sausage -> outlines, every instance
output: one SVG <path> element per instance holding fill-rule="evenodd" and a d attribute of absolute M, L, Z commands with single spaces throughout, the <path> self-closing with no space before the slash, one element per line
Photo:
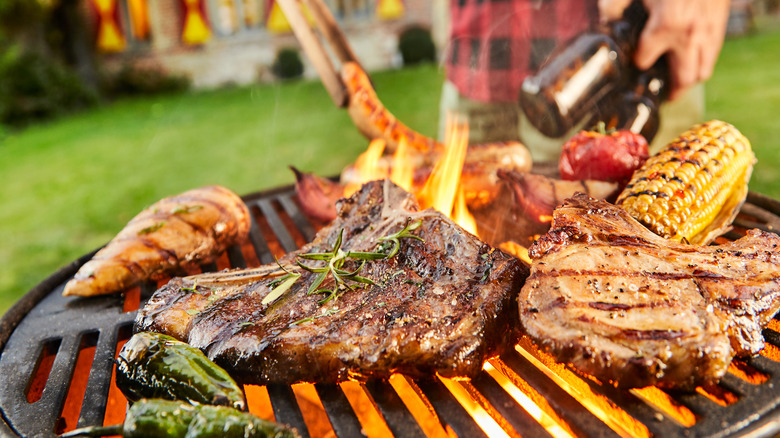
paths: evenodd
<path fill-rule="evenodd" d="M 522 144 L 515 142 L 505 142 L 474 145 L 468 147 L 461 175 L 461 184 L 469 207 L 479 207 L 493 201 L 498 192 L 500 182 L 497 174 L 498 170 L 510 171 L 522 173 L 530 171 L 532 162 L 529 152 Z M 443 149 L 426 153 L 417 152 L 410 155 L 414 170 L 412 191 L 416 192 L 421 189 L 430 175 L 438 158 L 442 155 Z M 342 185 L 357 184 L 365 182 L 353 164 L 342 170 L 341 181 Z M 385 155 L 380 158 L 377 167 L 389 176 L 394 166 L 394 157 Z"/>
<path fill-rule="evenodd" d="M 349 96 L 348 112 L 361 133 L 371 140 L 381 138 L 386 141 L 386 153 L 394 153 L 401 138 L 405 138 L 411 148 L 423 152 L 428 152 L 441 147 L 434 139 L 423 135 L 407 127 L 386 109 L 379 99 L 367 75 L 357 63 L 347 62 L 342 67 L 341 75 Z"/>
<path fill-rule="evenodd" d="M 390 155 L 395 152 L 401 139 L 405 139 L 412 150 L 425 154 L 442 151 L 445 146 L 440 142 L 417 132 L 406 126 L 387 110 L 379 99 L 367 75 L 357 63 L 348 62 L 343 65 L 341 74 L 349 95 L 348 111 L 353 121 L 361 132 L 370 140 L 379 139 L 384 139 L 386 143 L 385 154 Z M 492 152 L 493 148 L 500 149 L 509 145 L 515 148 L 526 148 L 519 142 L 495 142 L 471 147 Z M 526 171 L 530 169 L 531 163 L 530 153 L 526 151 L 522 155 L 523 164 L 509 168 L 519 171 Z M 521 156 L 514 152 L 516 158 Z"/>

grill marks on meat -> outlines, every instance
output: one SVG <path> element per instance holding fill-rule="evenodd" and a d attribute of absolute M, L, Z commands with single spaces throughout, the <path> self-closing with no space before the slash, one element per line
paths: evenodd
<path fill-rule="evenodd" d="M 249 211 L 239 196 L 224 187 L 208 186 L 163 199 L 142 211 L 127 224 L 124 229 L 80 269 L 64 289 L 63 295 L 90 296 L 118 292 L 142 281 L 155 278 L 164 273 L 175 273 L 215 260 L 218 255 L 230 246 L 246 238 L 251 224 Z"/>
<path fill-rule="evenodd" d="M 351 198 L 339 201 L 339 217 L 320 231 L 312 243 L 278 261 L 287 268 L 302 275 L 282 297 L 267 307 L 261 302 L 271 289 L 271 281 L 284 274 L 277 265 L 174 279 L 155 293 L 136 320 L 136 330 L 152 330 L 170 334 L 199 348 L 243 383 L 337 382 L 347 379 L 386 378 L 396 371 L 420 378 L 438 373 L 447 376 L 474 376 L 485 360 L 510 345 L 517 334 L 516 292 L 528 274 L 528 266 L 504 253 L 489 247 L 433 209 L 419 211 L 411 195 L 389 182 L 377 181 L 367 184 Z M 367 262 L 359 273 L 377 283 L 345 291 L 340 297 L 320 305 L 323 295 L 305 293 L 317 275 L 294 266 L 296 253 L 328 252 L 343 228 L 343 251 L 373 251 L 380 238 L 400 231 L 409 220 L 423 223 L 414 233 L 425 241 L 402 237 L 398 254 L 391 258 Z M 358 261 L 348 261 L 343 269 L 350 272 L 358 267 Z M 335 288 L 331 276 L 319 287 Z"/>
<path fill-rule="evenodd" d="M 690 389 L 697 385 L 716 382 L 722 377 L 733 357 L 756 354 L 765 346 L 761 331 L 780 307 L 780 236 L 751 229 L 744 238 L 718 246 L 695 246 L 668 241 L 653 234 L 618 207 L 578 194 L 555 211 L 551 230 L 531 247 L 529 254 L 534 260 L 531 273 L 518 298 L 522 325 L 529 336 L 559 359 L 603 381 L 611 381 L 622 387 L 658 386 Z"/>

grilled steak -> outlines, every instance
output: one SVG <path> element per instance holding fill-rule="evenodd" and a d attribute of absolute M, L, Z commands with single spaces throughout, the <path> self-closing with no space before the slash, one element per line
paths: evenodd
<path fill-rule="evenodd" d="M 717 382 L 724 374 L 733 357 L 756 354 L 764 345 L 761 329 L 780 308 L 780 236 L 752 229 L 740 240 L 716 246 L 697 246 L 672 242 L 657 236 L 638 223 L 619 207 L 578 194 L 555 211 L 551 230 L 534 244 L 529 252 L 533 260 L 531 274 L 518 297 L 521 322 L 528 335 L 558 359 L 603 381 L 611 381 L 621 387 L 659 386 L 690 389 L 697 385 Z"/>
<path fill-rule="evenodd" d="M 73 279 L 66 284 L 63 295 L 91 296 L 119 292 L 141 281 L 156 278 L 165 273 L 179 273 L 203 263 L 211 262 L 228 247 L 246 238 L 251 222 L 248 209 L 239 196 L 224 187 L 216 186 L 207 186 L 162 199 L 139 213 L 116 236 L 76 273 Z"/>
<path fill-rule="evenodd" d="M 201 349 L 241 383 L 337 382 L 347 379 L 385 378 L 396 372 L 418 377 L 439 373 L 446 376 L 474 376 L 481 368 L 483 361 L 511 344 L 518 327 L 515 296 L 528 274 L 527 265 L 485 244 L 433 209 L 419 211 L 412 196 L 388 181 L 377 181 L 367 184 L 351 198 L 338 201 L 339 217 L 319 232 L 313 242 L 279 260 L 279 265 L 174 279 L 157 291 L 137 317 L 135 329 L 164 332 Z M 393 242 L 382 244 L 380 238 L 392 235 L 419 221 L 419 227 L 406 232 L 417 237 L 399 237 L 397 254 L 364 262 L 347 256 L 340 271 L 370 279 L 374 284 L 345 281 L 351 288 L 338 288 L 331 274 L 310 293 L 306 293 L 319 275 L 296 266 L 296 255 L 332 252 L 340 234 L 344 233 L 340 249 L 344 252 L 392 252 Z M 262 302 L 272 289 L 286 282 L 293 285 L 278 299 L 269 304 Z M 326 261 L 298 260 L 310 267 L 322 267 Z M 326 303 L 326 289 L 336 292 Z M 301 277 L 283 277 L 287 271 Z"/>

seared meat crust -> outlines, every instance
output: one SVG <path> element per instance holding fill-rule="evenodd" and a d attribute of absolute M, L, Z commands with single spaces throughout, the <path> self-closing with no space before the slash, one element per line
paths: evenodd
<path fill-rule="evenodd" d="M 352 197 L 339 202 L 339 218 L 320 231 L 312 243 L 278 261 L 287 269 L 302 275 L 282 297 L 268 307 L 262 303 L 282 271 L 275 265 L 249 270 L 177 278 L 156 292 L 138 316 L 135 329 L 164 332 L 201 349 L 243 383 L 339 382 L 348 379 L 387 378 L 395 371 L 416 377 L 476 375 L 485 360 L 511 345 L 517 334 L 516 292 L 528 274 L 528 267 L 520 261 L 486 245 L 433 209 L 418 211 L 412 196 L 391 183 L 376 181 L 366 185 Z M 413 233 L 424 240 L 400 238 L 400 251 L 394 257 L 366 262 L 359 275 L 371 279 L 375 284 L 344 291 L 338 298 L 321 304 L 322 294 L 307 295 L 307 291 L 317 275 L 294 266 L 295 254 L 330 251 L 340 231 L 343 230 L 343 251 L 374 251 L 379 238 L 401 231 L 408 221 L 423 221 Z M 348 261 L 343 270 L 352 271 L 359 267 L 359 261 Z M 328 277 L 319 288 L 335 289 L 332 277 Z M 303 261 L 312 266 L 319 262 Z"/>
<path fill-rule="evenodd" d="M 551 230 L 532 246 L 529 253 L 533 260 L 531 274 L 518 297 L 521 322 L 528 335 L 557 358 L 603 381 L 611 381 L 621 387 L 657 386 L 689 389 L 701 384 L 717 382 L 724 374 L 733 357 L 757 354 L 764 346 L 761 329 L 780 308 L 780 236 L 754 229 L 737 241 L 715 246 L 697 246 L 671 242 L 650 232 L 619 207 L 578 194 L 555 211 Z"/>

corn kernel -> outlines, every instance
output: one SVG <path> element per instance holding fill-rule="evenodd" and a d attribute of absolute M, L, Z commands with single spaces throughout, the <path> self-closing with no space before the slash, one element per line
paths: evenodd
<path fill-rule="evenodd" d="M 714 221 L 732 194 L 745 185 L 755 159 L 747 139 L 731 125 L 720 121 L 712 121 L 694 127 L 673 141 L 660 152 L 649 159 L 641 169 L 637 170 L 627 188 L 619 195 L 617 203 L 651 230 L 664 237 L 680 241 L 684 240 L 695 241 L 694 237 Z"/>

